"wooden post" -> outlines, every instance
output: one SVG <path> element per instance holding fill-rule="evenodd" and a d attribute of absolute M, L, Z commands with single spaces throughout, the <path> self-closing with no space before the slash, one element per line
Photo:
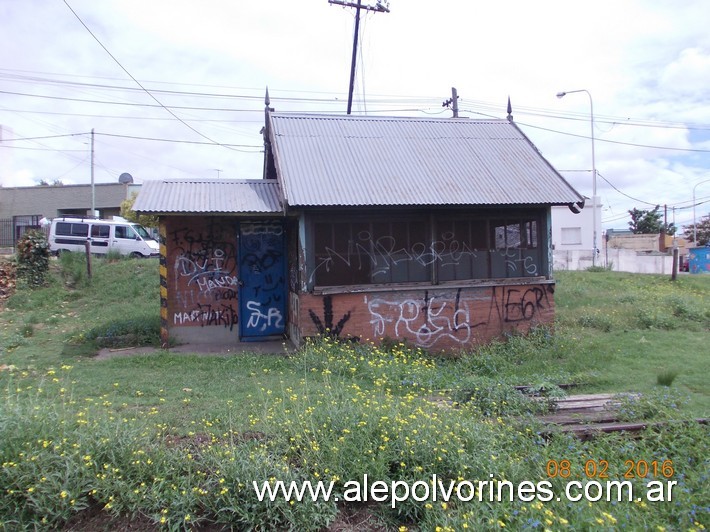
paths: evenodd
<path fill-rule="evenodd" d="M 678 271 L 678 267 L 679 249 L 675 246 L 673 249 L 673 256 L 672 273 L 671 280 L 674 281 L 676 280 Z"/>
<path fill-rule="evenodd" d="M 91 254 L 90 250 L 91 244 L 89 240 L 88 239 L 85 243 L 86 258 L 87 264 L 87 275 L 90 280 L 92 277 Z"/>

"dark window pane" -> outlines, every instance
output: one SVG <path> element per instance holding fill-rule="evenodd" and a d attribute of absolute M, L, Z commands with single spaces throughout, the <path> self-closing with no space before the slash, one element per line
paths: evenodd
<path fill-rule="evenodd" d="M 110 226 L 106 225 L 92 225 L 91 236 L 95 238 L 109 238 Z"/>
<path fill-rule="evenodd" d="M 314 280 L 316 286 L 329 286 L 359 284 L 382 284 L 432 281 L 432 268 L 437 268 L 437 278 L 441 281 L 461 281 L 473 279 L 519 277 L 540 274 L 540 251 L 539 220 L 531 218 L 487 219 L 466 217 L 462 212 L 451 216 L 443 216 L 435 220 L 435 230 L 430 226 L 429 215 L 422 215 L 416 220 L 393 217 L 392 221 L 382 216 L 369 220 L 362 218 L 334 223 L 322 219 L 314 224 Z"/>
<path fill-rule="evenodd" d="M 122 225 L 116 225 L 115 228 L 115 238 L 130 239 L 134 238 L 132 232 L 128 226 Z"/>
<path fill-rule="evenodd" d="M 326 253 L 326 249 L 334 249 L 334 246 L 332 236 L 332 224 L 320 223 L 316 223 L 314 226 L 314 248 L 317 255 Z"/>
<path fill-rule="evenodd" d="M 488 250 L 489 246 L 487 236 L 487 223 L 483 220 L 471 220 L 471 238 L 470 243 L 473 250 Z"/>
<path fill-rule="evenodd" d="M 56 235 L 67 236 L 71 235 L 71 224 L 69 223 L 62 222 L 58 222 L 55 227 L 55 233 Z"/>
<path fill-rule="evenodd" d="M 88 225 L 86 224 L 71 224 L 71 235 L 74 236 L 87 237 L 88 235 Z"/>

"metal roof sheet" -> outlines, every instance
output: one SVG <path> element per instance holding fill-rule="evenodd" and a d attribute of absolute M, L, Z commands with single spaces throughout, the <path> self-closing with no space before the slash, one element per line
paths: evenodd
<path fill-rule="evenodd" d="M 579 202 L 583 199 L 548 162 L 515 124 L 507 120 L 490 120 L 345 116 L 270 113 L 270 132 L 276 166 L 282 183 L 286 201 L 289 206 L 375 206 L 398 205 L 495 205 L 532 204 L 560 205 Z"/>
<path fill-rule="evenodd" d="M 133 206 L 135 211 L 145 213 L 277 213 L 282 212 L 278 182 L 271 180 L 200 180 L 196 179 L 184 180 L 174 179 L 172 180 L 149 180 L 144 182 Z"/>

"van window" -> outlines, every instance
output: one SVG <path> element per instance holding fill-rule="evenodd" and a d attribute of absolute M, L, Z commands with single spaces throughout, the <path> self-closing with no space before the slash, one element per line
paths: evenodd
<path fill-rule="evenodd" d="M 115 238 L 134 239 L 136 235 L 133 231 L 130 226 L 124 225 L 115 225 Z"/>
<path fill-rule="evenodd" d="M 110 227 L 107 225 L 92 225 L 91 236 L 94 238 L 109 238 Z"/>
<path fill-rule="evenodd" d="M 88 237 L 88 225 L 81 223 L 58 222 L 56 226 L 55 234 L 61 236 L 67 236 Z"/>
<path fill-rule="evenodd" d="M 153 238 L 143 226 L 139 225 L 132 225 L 133 229 L 144 239 L 153 239 Z"/>

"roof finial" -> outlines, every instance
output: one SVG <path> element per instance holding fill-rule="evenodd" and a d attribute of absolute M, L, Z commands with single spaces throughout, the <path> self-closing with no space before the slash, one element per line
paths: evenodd
<path fill-rule="evenodd" d="M 265 106 L 268 108 L 270 104 L 270 98 L 269 93 L 268 86 L 266 87 L 265 96 Z"/>
<path fill-rule="evenodd" d="M 512 122 L 513 121 L 512 108 L 510 96 L 508 96 L 507 110 L 508 116 L 507 114 L 507 119 Z"/>

